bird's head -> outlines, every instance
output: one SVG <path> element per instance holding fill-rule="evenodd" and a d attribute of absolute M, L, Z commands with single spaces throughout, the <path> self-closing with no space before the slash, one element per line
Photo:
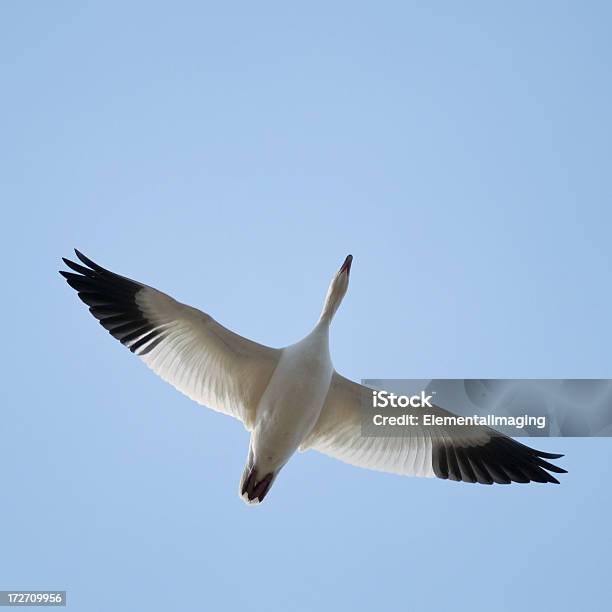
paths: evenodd
<path fill-rule="evenodd" d="M 350 272 L 353 259 L 353 255 L 348 254 L 342 265 L 331 280 L 320 319 L 320 322 L 330 323 L 348 289 Z"/>

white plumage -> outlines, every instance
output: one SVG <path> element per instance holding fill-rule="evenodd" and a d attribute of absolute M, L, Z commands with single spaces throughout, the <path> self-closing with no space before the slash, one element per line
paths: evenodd
<path fill-rule="evenodd" d="M 356 466 L 406 475 L 447 478 L 485 484 L 517 482 L 558 482 L 549 472 L 565 472 L 543 459 L 561 457 L 532 449 L 485 427 L 455 428 L 438 426 L 414 428 L 407 437 L 365 437 L 361 435 L 361 404 L 366 388 L 339 375 L 333 368 L 329 351 L 329 326 L 348 288 L 352 257 L 348 256 L 331 281 L 320 318 L 312 331 L 299 342 L 283 349 L 274 349 L 249 340 L 225 328 L 208 315 L 153 288 L 106 270 L 75 250 L 84 266 L 64 259 L 73 272 L 60 272 L 93 314 L 109 332 L 143 360 L 157 375 L 196 402 L 241 420 L 251 436 L 246 466 L 241 480 L 239 493 L 249 504 L 262 502 L 278 473 L 296 450 L 314 449 Z M 433 410 L 442 415 L 451 414 L 436 406 Z"/>

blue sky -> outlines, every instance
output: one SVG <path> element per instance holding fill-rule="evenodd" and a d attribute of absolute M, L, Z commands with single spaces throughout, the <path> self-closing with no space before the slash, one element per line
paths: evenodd
<path fill-rule="evenodd" d="M 532 377 L 610 377 L 612 330 L 610 323 L 611 60 L 609 3 L 541 2 L 535 3 L 375 2 L 294 3 L 106 2 L 5 3 L 0 10 L 2 143 L 0 154 L 4 278 L 3 413 L 0 588 L 66 588 L 71 610 L 364 610 L 393 608 L 427 610 L 602 609 L 612 594 L 609 579 L 610 442 L 606 439 L 538 439 L 541 449 L 568 454 L 560 463 L 570 471 L 559 486 L 483 487 L 366 472 L 312 452 L 293 457 L 262 506 L 246 507 L 236 495 L 249 437 L 238 422 L 195 405 L 158 379 L 98 326 L 56 272 L 74 245 L 101 263 L 204 309 L 232 330 L 279 347 L 304 336 L 318 316 L 329 279 L 349 251 L 355 256 L 349 292 L 332 326 L 332 355 L 337 369 L 351 378 Z"/>

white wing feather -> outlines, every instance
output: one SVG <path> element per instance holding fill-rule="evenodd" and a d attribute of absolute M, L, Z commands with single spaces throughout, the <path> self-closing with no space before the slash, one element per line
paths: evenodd
<path fill-rule="evenodd" d="M 63 259 L 74 272 L 61 272 L 91 312 L 109 332 L 143 360 L 159 376 L 196 402 L 240 419 L 249 431 L 254 427 L 259 401 L 278 363 L 281 351 L 255 343 L 228 330 L 205 313 L 177 301 L 156 289 L 106 270 L 77 251 L 77 256 L 88 267 Z M 487 484 L 517 482 L 558 482 L 549 472 L 564 473 L 563 469 L 544 460 L 562 456 L 533 449 L 485 427 L 411 426 L 401 437 L 364 437 L 361 430 L 362 398 L 372 391 L 335 373 L 319 420 L 300 448 L 312 448 L 356 466 L 407 475 L 447 478 Z M 435 406 L 427 410 L 443 417 L 452 414 Z"/>
<path fill-rule="evenodd" d="M 419 425 L 403 428 L 401 437 L 374 437 L 362 435 L 363 401 L 369 401 L 372 390 L 334 373 L 325 405 L 313 430 L 302 446 L 302 450 L 311 448 L 356 466 L 405 475 L 440 478 L 485 484 L 519 482 L 559 482 L 548 472 L 565 473 L 563 469 L 545 460 L 563 456 L 533 449 L 487 427 L 482 426 L 424 425 L 419 417 Z M 427 413 L 442 417 L 455 416 L 440 407 L 426 408 Z M 424 410 L 419 408 L 407 408 L 402 411 L 422 417 Z"/>
<path fill-rule="evenodd" d="M 313 449 L 353 465 L 374 470 L 409 475 L 428 477 L 435 476 L 432 467 L 432 442 L 428 431 L 414 428 L 413 435 L 402 437 L 362 437 L 361 421 L 363 393 L 372 391 L 334 372 L 328 395 L 320 417 L 313 430 L 302 446 L 300 450 Z"/>
<path fill-rule="evenodd" d="M 110 333 L 137 355 L 164 380 L 196 402 L 239 419 L 249 431 L 254 426 L 258 402 L 278 362 L 280 351 L 249 340 L 225 328 L 207 314 L 177 301 L 156 289 L 106 270 L 77 251 L 77 255 L 87 268 L 66 259 L 65 263 L 76 272 L 60 272 L 89 307 L 90 311 Z"/>
<path fill-rule="evenodd" d="M 178 302 L 156 290 L 146 287 L 136 296 L 136 300 L 147 317 L 165 330 L 166 338 L 141 358 L 157 375 L 196 402 L 239 419 L 249 431 L 254 425 L 258 401 L 264 391 L 277 363 L 279 351 L 251 341 L 225 328 L 208 315 L 196 309 Z"/>

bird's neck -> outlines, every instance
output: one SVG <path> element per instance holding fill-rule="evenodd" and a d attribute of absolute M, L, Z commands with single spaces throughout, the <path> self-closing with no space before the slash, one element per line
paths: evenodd
<path fill-rule="evenodd" d="M 329 289 L 318 321 L 316 326 L 322 325 L 328 328 L 343 298 L 343 294 L 339 292 L 337 288 L 332 284 Z"/>
<path fill-rule="evenodd" d="M 316 334 L 329 337 L 329 331 L 331 319 L 324 319 L 322 315 L 317 322 L 311 333 L 312 334 Z"/>

